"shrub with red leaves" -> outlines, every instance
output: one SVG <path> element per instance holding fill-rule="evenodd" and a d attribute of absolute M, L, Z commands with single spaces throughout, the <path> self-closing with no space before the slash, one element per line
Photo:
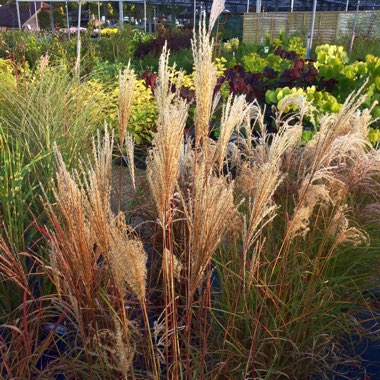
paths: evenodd
<path fill-rule="evenodd" d="M 190 48 L 191 46 L 192 31 L 187 29 L 183 30 L 173 30 L 165 28 L 160 28 L 157 32 L 157 36 L 155 39 L 145 42 L 141 42 L 137 47 L 135 51 L 135 57 L 140 59 L 149 54 L 159 56 L 166 41 L 168 49 L 172 52 L 178 51 L 182 49 Z"/>

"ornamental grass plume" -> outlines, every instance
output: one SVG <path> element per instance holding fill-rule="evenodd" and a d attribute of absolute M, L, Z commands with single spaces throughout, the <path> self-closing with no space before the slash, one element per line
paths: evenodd
<path fill-rule="evenodd" d="M 211 33 L 219 16 L 221 15 L 225 8 L 225 1 L 223 0 L 216 0 L 214 1 L 213 1 L 210 14 L 209 25 L 209 32 Z"/>
<path fill-rule="evenodd" d="M 368 193 L 378 188 L 374 177 L 378 171 L 378 165 L 375 159 L 371 159 L 367 168 L 363 170 L 363 163 L 367 161 L 366 157 L 373 155 L 367 136 L 370 117 L 368 110 L 359 111 L 358 108 L 366 98 L 360 95 L 350 95 L 339 113 L 322 117 L 320 131 L 306 144 L 303 154 L 302 159 L 298 160 L 298 176 L 296 186 L 298 186 L 297 202 L 293 215 L 290 220 L 287 238 L 290 239 L 298 235 L 305 237 L 309 230 L 309 222 L 316 208 L 330 205 L 338 208 L 343 206 L 350 192 L 355 188 L 358 178 L 362 181 L 366 180 L 369 184 Z"/>
<path fill-rule="evenodd" d="M 350 95 L 343 105 L 339 113 L 326 115 L 321 118 L 320 127 L 320 131 L 315 135 L 313 139 L 306 144 L 303 160 L 303 164 L 308 166 L 313 170 L 317 170 L 321 168 L 335 165 L 339 163 L 343 164 L 347 160 L 354 160 L 359 159 L 371 148 L 368 138 L 368 128 L 371 118 L 370 110 L 366 109 L 360 112 L 359 108 L 365 100 L 366 96 L 359 93 Z"/>
<path fill-rule="evenodd" d="M 189 107 L 186 101 L 180 99 L 171 94 L 171 82 L 167 65 L 168 59 L 168 54 L 164 48 L 160 61 L 160 66 L 158 80 L 158 84 L 155 92 L 157 101 L 160 105 L 157 126 L 157 132 L 152 142 L 153 147 L 149 152 L 147 163 L 147 176 L 153 196 L 155 200 L 157 210 L 161 222 L 165 224 L 166 214 L 170 207 L 170 202 L 173 196 L 175 188 L 177 184 L 179 172 L 179 162 L 181 149 L 183 145 L 184 133 Z"/>
<path fill-rule="evenodd" d="M 154 96 L 156 100 L 157 104 L 158 118 L 157 124 L 159 125 L 163 124 L 164 113 L 173 102 L 176 96 L 176 93 L 172 91 L 173 86 L 174 86 L 172 73 L 169 67 L 169 60 L 170 52 L 167 48 L 167 43 L 165 43 L 163 47 L 162 52 L 159 59 L 159 63 L 157 80 L 157 84 L 154 90 Z M 180 84 L 176 86 L 180 88 Z M 181 77 L 181 71 L 179 75 Z"/>
<path fill-rule="evenodd" d="M 93 347 L 93 352 L 91 352 L 93 356 L 98 356 L 104 364 L 108 370 L 113 372 L 114 378 L 127 379 L 131 373 L 133 366 L 133 359 L 135 354 L 136 348 L 130 337 L 130 327 L 134 327 L 130 321 L 122 322 L 117 316 L 113 316 L 110 327 L 98 329 L 93 337 L 89 339 L 88 346 Z M 116 376 L 115 371 L 116 371 L 123 377 Z"/>
<path fill-rule="evenodd" d="M 99 133 L 97 143 L 93 141 L 93 167 L 90 167 L 84 177 L 84 194 L 87 200 L 85 204 L 85 210 L 88 220 L 91 221 L 91 227 L 94 231 L 100 249 L 103 255 L 107 257 L 110 244 L 108 226 L 113 219 L 113 215 L 110 208 L 111 194 L 112 154 L 114 143 L 113 135 L 106 129 L 102 140 Z"/>
<path fill-rule="evenodd" d="M 350 170 L 339 178 L 343 181 L 351 192 L 372 198 L 374 200 L 380 200 L 380 190 L 378 184 L 378 180 L 380 177 L 380 150 L 370 150 L 354 161 L 349 169 Z"/>
<path fill-rule="evenodd" d="M 194 178 L 194 194 L 188 201 L 187 209 L 185 212 L 189 228 L 190 242 L 189 255 L 190 253 L 190 299 L 202 282 L 204 273 L 210 261 L 213 254 L 225 236 L 229 232 L 236 226 L 237 218 L 237 212 L 235 207 L 233 194 L 234 188 L 234 182 L 229 182 L 225 176 L 218 177 L 207 172 L 206 166 L 206 162 L 200 162 L 196 171 L 196 175 Z"/>
<path fill-rule="evenodd" d="M 294 126 L 283 126 L 278 133 L 273 139 L 271 146 L 266 150 L 259 146 L 253 151 L 252 156 L 258 158 L 252 166 L 245 165 L 238 180 L 239 186 L 248 197 L 248 215 L 243 232 L 244 255 L 246 255 L 249 249 L 253 246 L 263 227 L 273 219 L 276 215 L 276 205 L 273 200 L 274 194 L 284 178 L 284 174 L 282 171 L 282 164 L 285 153 L 292 150 L 299 143 L 302 131 L 302 126 L 298 124 Z M 263 143 L 267 146 L 267 141 Z"/>
<path fill-rule="evenodd" d="M 228 148 L 229 141 L 235 129 L 239 128 L 248 115 L 250 116 L 251 110 L 251 106 L 246 101 L 245 96 L 242 95 L 235 97 L 231 94 L 228 99 L 223 109 L 222 113 L 220 130 L 220 134 L 217 145 L 217 149 L 215 155 L 214 161 L 218 164 L 219 172 L 223 169 L 224 162 Z"/>
<path fill-rule="evenodd" d="M 128 125 L 129 120 L 132 113 L 132 108 L 134 100 L 136 95 L 135 91 L 136 77 L 133 69 L 130 68 L 130 61 L 126 68 L 123 72 L 120 72 L 119 79 L 119 103 L 118 112 L 120 144 L 120 149 L 123 149 L 125 136 L 127 131 Z"/>
<path fill-rule="evenodd" d="M 94 166 L 86 172 L 82 168 L 82 175 L 77 174 L 71 175 L 67 170 L 61 155 L 56 148 L 56 155 L 58 163 L 57 185 L 54 193 L 56 205 L 48 204 L 48 209 L 53 218 L 56 238 L 52 244 L 53 263 L 67 270 L 65 277 L 69 284 L 69 289 L 78 289 L 78 281 L 82 281 L 85 291 L 91 293 L 96 288 L 95 284 L 99 285 L 105 274 L 100 268 L 101 256 L 108 260 L 115 284 L 123 295 L 126 283 L 142 302 L 145 298 L 146 266 L 147 257 L 140 240 L 132 236 L 132 231 L 119 215 L 115 216 L 112 212 L 110 204 L 110 183 L 113 143 L 113 139 L 106 130 L 102 143 L 98 142 L 97 148 L 94 147 Z M 83 185 L 78 184 L 83 176 Z"/>
<path fill-rule="evenodd" d="M 78 183 L 77 185 L 78 173 L 70 174 L 57 147 L 55 147 L 55 152 L 58 166 L 57 175 L 56 186 L 53 191 L 55 202 L 54 206 L 49 202 L 46 207 L 52 221 L 55 235 L 51 242 L 51 255 L 55 256 L 54 260 L 61 269 L 61 274 L 64 270 L 64 277 L 69 289 L 77 291 L 84 290 L 89 298 L 91 298 L 94 290 L 94 286 L 97 282 L 96 268 L 99 257 L 99 253 L 93 249 L 96 241 L 94 229 L 91 226 L 86 214 L 86 196 Z"/>
<path fill-rule="evenodd" d="M 84 191 L 88 199 L 86 212 L 91 225 L 96 235 L 96 243 L 102 248 L 101 252 L 109 260 L 110 268 L 114 278 L 115 284 L 122 295 L 125 291 L 125 285 L 126 283 L 142 302 L 145 298 L 146 268 L 147 257 L 142 245 L 141 241 L 136 238 L 132 237 L 132 230 L 126 224 L 123 217 L 119 215 L 115 216 L 111 209 L 111 182 L 113 139 L 106 129 L 102 143 L 99 136 L 98 147 L 96 151 L 94 147 L 94 168 L 89 170 L 85 184 Z"/>
<path fill-rule="evenodd" d="M 302 183 L 299 192 L 299 201 L 292 219 L 289 222 L 287 239 L 290 240 L 298 236 L 305 237 L 310 230 L 309 223 L 314 211 L 317 206 L 327 206 L 329 203 L 332 204 L 332 200 L 330 196 L 330 192 L 327 186 L 322 184 L 313 184 L 307 176 Z"/>
<path fill-rule="evenodd" d="M 117 223 L 113 223 L 109 228 L 110 240 L 110 249 L 109 256 L 110 268 L 114 278 L 115 284 L 121 293 L 125 294 L 125 285 L 126 283 L 138 298 L 143 304 L 145 300 L 146 286 L 147 270 L 146 266 L 147 262 L 147 256 L 140 239 L 132 236 L 132 231 L 121 218 Z"/>
<path fill-rule="evenodd" d="M 330 227 L 327 232 L 329 236 L 333 242 L 333 246 L 330 251 L 333 253 L 338 245 L 349 244 L 356 246 L 360 244 L 366 244 L 368 241 L 368 235 L 362 230 L 356 227 L 350 226 L 350 222 L 347 215 L 348 213 L 348 205 L 344 204 L 338 208 L 331 222 Z"/>
<path fill-rule="evenodd" d="M 214 0 L 212 7 L 209 28 L 206 27 L 206 17 L 204 17 L 199 24 L 198 36 L 194 34 L 192 41 L 192 47 L 194 62 L 194 74 L 195 98 L 197 106 L 195 112 L 195 122 L 196 146 L 198 147 L 201 142 L 207 142 L 206 138 L 209 132 L 209 125 L 212 112 L 214 92 L 217 81 L 217 69 L 213 59 L 213 53 L 214 41 L 211 35 L 212 30 L 217 19 L 224 10 L 224 0 Z"/>

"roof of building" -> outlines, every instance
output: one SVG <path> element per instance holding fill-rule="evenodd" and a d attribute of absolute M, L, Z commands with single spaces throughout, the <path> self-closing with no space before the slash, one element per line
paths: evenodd
<path fill-rule="evenodd" d="M 16 3 L 8 3 L 0 7 L 0 27 L 4 27 L 17 28 L 18 26 L 18 21 L 17 14 Z M 49 8 L 48 4 L 41 2 L 33 2 L 29 3 L 20 3 L 19 7 L 20 9 L 20 16 L 21 24 L 23 25 L 38 11 L 45 8 Z"/>
<path fill-rule="evenodd" d="M 292 3 L 294 11 L 312 11 L 313 5 L 313 0 L 261 0 L 260 2 L 263 10 L 267 12 L 280 11 L 289 13 Z M 317 0 L 317 11 L 345 11 L 348 4 L 348 11 L 355 11 L 359 0 Z M 248 5 L 251 12 L 255 12 L 256 8 L 257 0 L 225 0 L 227 9 L 232 13 L 239 14 L 246 12 Z M 193 0 L 149 0 L 149 4 L 159 5 L 164 4 L 168 6 L 172 5 L 189 7 L 193 6 L 194 2 Z M 360 0 L 359 10 L 380 10 L 380 0 Z M 211 10 L 212 0 L 197 0 L 197 7 L 201 6 L 209 12 Z M 122 0 L 125 2 L 136 4 L 143 4 L 145 0 Z M 76 0 L 68 0 L 72 2 Z"/>

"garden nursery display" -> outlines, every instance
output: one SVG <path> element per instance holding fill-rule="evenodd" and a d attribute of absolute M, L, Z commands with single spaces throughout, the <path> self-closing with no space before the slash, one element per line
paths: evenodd
<path fill-rule="evenodd" d="M 79 58 L 75 40 L 63 33 L 0 32 L 0 379 L 50 379 L 364 379 L 380 379 L 378 363 L 379 346 L 380 180 L 380 58 L 375 51 L 350 52 L 342 45 L 317 45 L 312 60 L 306 60 L 303 36 L 267 38 L 263 45 L 244 45 L 236 38 L 225 39 L 217 32 L 218 19 L 224 8 L 223 0 L 214 0 L 209 17 L 203 17 L 194 31 L 159 28 L 155 35 L 132 30 L 102 29 L 97 38 L 83 32 Z M 365 346 L 370 346 L 375 360 L 368 359 Z"/>

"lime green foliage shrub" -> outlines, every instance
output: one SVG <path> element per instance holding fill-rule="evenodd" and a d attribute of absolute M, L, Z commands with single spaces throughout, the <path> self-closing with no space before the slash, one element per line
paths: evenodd
<path fill-rule="evenodd" d="M 240 43 L 239 39 L 237 38 L 233 38 L 223 43 L 223 50 L 228 53 L 237 51 L 239 47 Z"/>
<path fill-rule="evenodd" d="M 15 83 L 15 78 L 13 74 L 14 70 L 13 64 L 10 60 L 0 59 L 0 82 L 6 83 L 8 85 L 12 85 L 10 84 Z"/>
<path fill-rule="evenodd" d="M 145 144 L 151 141 L 156 130 L 157 106 L 150 87 L 146 87 L 143 80 L 137 80 L 135 88 L 136 94 L 132 108 L 132 113 L 128 125 L 128 132 L 135 140 L 137 144 Z M 117 127 L 118 109 L 118 101 L 119 91 L 117 77 L 118 73 L 110 81 L 106 82 L 99 79 L 99 76 L 95 76 L 88 81 L 88 88 L 89 94 L 93 93 L 105 107 L 105 120 L 110 127 Z"/>
<path fill-rule="evenodd" d="M 347 53 L 342 46 L 328 45 L 327 44 L 316 47 L 317 61 L 315 64 L 321 75 L 327 79 L 337 80 L 339 84 L 333 91 L 334 96 L 342 103 L 351 92 L 365 85 L 367 95 L 367 99 L 364 106 L 371 108 L 375 102 L 380 102 L 380 58 L 372 55 L 367 55 L 364 61 L 355 61 L 349 64 L 349 58 Z M 370 138 L 372 143 L 376 144 L 379 140 L 379 134 L 373 129 L 371 129 Z M 372 113 L 375 118 L 380 118 L 380 107 L 377 103 L 372 109 Z"/>
<path fill-rule="evenodd" d="M 281 102 L 288 96 L 298 94 L 304 96 L 315 108 L 315 114 L 320 113 L 322 114 L 339 112 L 342 106 L 333 95 L 330 94 L 326 91 L 317 91 L 316 86 L 312 86 L 305 89 L 289 88 L 290 87 L 278 88 L 275 90 L 268 90 L 266 93 L 266 101 L 270 104 L 275 104 L 281 107 Z M 284 112 L 294 111 L 296 110 L 296 106 L 289 105 L 289 106 L 285 108 Z"/>
<path fill-rule="evenodd" d="M 277 55 L 270 53 L 266 56 L 262 57 L 259 53 L 251 53 L 251 54 L 244 56 L 243 59 L 244 66 L 247 71 L 254 73 L 259 73 L 264 71 L 268 67 L 274 69 L 275 71 L 282 72 L 283 70 L 291 68 L 292 64 L 292 61 L 284 59 Z"/>
<path fill-rule="evenodd" d="M 287 37 L 285 33 L 286 32 L 281 32 L 279 37 L 278 39 L 274 39 L 272 44 L 274 48 L 275 49 L 281 47 L 288 51 L 293 51 L 300 55 L 303 59 L 306 55 L 306 48 L 302 38 L 299 36 Z"/>
<path fill-rule="evenodd" d="M 151 141 L 154 135 L 156 129 L 157 111 L 157 107 L 151 89 L 146 87 L 143 81 L 139 80 L 136 84 L 137 95 L 132 108 L 133 109 L 130 121 L 128 127 L 130 135 L 134 138 L 137 144 L 148 141 Z"/>
<path fill-rule="evenodd" d="M 368 90 L 368 102 L 372 102 L 380 99 L 380 58 L 369 54 L 364 61 L 356 61 L 350 64 L 347 53 L 342 46 L 328 45 L 327 44 L 316 47 L 317 60 L 315 64 L 319 71 L 321 76 L 327 79 L 336 79 L 339 83 L 335 91 L 335 95 L 342 101 L 347 97 L 349 93 L 363 85 L 368 80 L 367 86 Z M 373 114 L 377 117 L 380 113 L 380 109 L 376 107 Z"/>

